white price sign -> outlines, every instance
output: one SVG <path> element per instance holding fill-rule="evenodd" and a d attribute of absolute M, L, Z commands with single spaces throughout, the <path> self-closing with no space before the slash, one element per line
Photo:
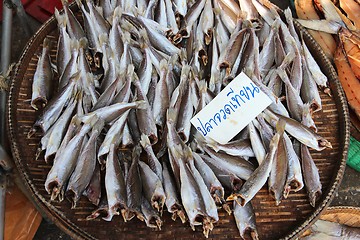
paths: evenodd
<path fill-rule="evenodd" d="M 202 135 L 204 137 L 209 137 L 218 142 L 224 144 L 231 140 L 235 136 L 244 128 L 259 114 L 271 104 L 272 100 L 256 86 L 246 74 L 242 72 L 227 85 L 212 101 L 191 119 L 191 122 Z"/>

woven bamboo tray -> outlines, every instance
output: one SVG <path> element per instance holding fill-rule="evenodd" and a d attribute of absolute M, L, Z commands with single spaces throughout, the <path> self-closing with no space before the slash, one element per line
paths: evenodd
<path fill-rule="evenodd" d="M 358 207 L 342 206 L 338 206 L 336 207 L 331 207 L 327 208 L 325 212 L 320 216 L 320 219 L 323 220 L 334 222 L 352 227 L 360 227 L 360 208 Z"/>
<path fill-rule="evenodd" d="M 164 224 L 162 231 L 158 231 L 147 228 L 144 223 L 136 220 L 126 223 L 119 217 L 115 217 L 111 223 L 98 219 L 91 221 L 84 220 L 95 208 L 86 200 L 82 198 L 76 209 L 72 209 L 68 200 L 61 203 L 50 202 L 50 197 L 44 189 L 44 184 L 47 174 L 51 167 L 41 158 L 35 160 L 35 155 L 41 136 L 37 135 L 27 139 L 27 134 L 39 114 L 33 110 L 28 101 L 31 97 L 31 88 L 32 80 L 36 67 L 38 56 L 41 52 L 43 39 L 48 36 L 53 42 L 51 52 L 52 61 L 55 62 L 56 50 L 56 43 L 58 35 L 56 20 L 52 16 L 31 39 L 24 50 L 12 80 L 7 109 L 8 134 L 14 159 L 21 176 L 25 188 L 42 213 L 73 238 L 88 239 L 204 239 L 202 232 L 199 228 L 194 233 L 187 224 L 172 221 L 167 211 L 163 216 Z M 322 93 L 323 110 L 315 114 L 315 122 L 318 127 L 319 134 L 331 142 L 333 148 L 320 152 L 311 152 L 320 173 L 323 194 L 315 209 L 310 206 L 305 189 L 297 193 L 293 193 L 277 207 L 274 201 L 269 195 L 266 186 L 259 192 L 252 201 L 255 212 L 260 239 L 292 239 L 296 237 L 318 218 L 321 213 L 330 203 L 341 181 L 344 172 L 350 135 L 347 103 L 342 89 L 332 66 L 311 36 L 295 22 L 299 31 L 303 32 L 305 39 L 323 70 L 329 79 L 332 92 L 332 98 Z M 215 239 L 231 239 L 240 238 L 233 216 L 227 216 L 223 210 L 219 214 L 220 219 L 208 238 Z M 74 11 L 79 12 L 74 5 Z"/>

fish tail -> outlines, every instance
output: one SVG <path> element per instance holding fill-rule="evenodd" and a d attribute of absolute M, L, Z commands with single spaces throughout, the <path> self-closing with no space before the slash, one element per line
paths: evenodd
<path fill-rule="evenodd" d="M 294 59 L 295 57 L 295 53 L 294 51 L 290 51 L 285 57 L 283 61 L 276 71 L 279 76 L 283 79 L 284 82 L 285 78 L 288 79 L 288 77 L 286 75 L 286 69 L 291 63 Z M 285 81 L 288 82 L 290 81 Z"/>
<path fill-rule="evenodd" d="M 55 8 L 55 17 L 57 21 L 59 26 L 65 27 L 67 22 L 66 19 L 65 15 L 59 13 L 58 9 Z"/>
<path fill-rule="evenodd" d="M 187 62 L 188 61 L 187 57 L 187 53 L 185 48 L 181 48 L 180 53 L 180 57 L 181 61 L 183 61 Z"/>
<path fill-rule="evenodd" d="M 133 76 L 134 74 L 134 69 L 135 69 L 133 64 L 129 64 L 131 65 L 128 65 L 127 72 L 127 76 Z"/>
<path fill-rule="evenodd" d="M 167 111 L 167 117 L 168 121 L 173 122 L 174 122 L 177 116 L 177 113 L 175 109 L 173 108 L 169 108 Z"/>
<path fill-rule="evenodd" d="M 160 68 L 161 70 L 165 70 L 165 72 L 168 68 L 168 61 L 167 63 L 166 59 L 162 59 L 160 62 Z"/>
<path fill-rule="evenodd" d="M 78 50 L 79 48 L 79 41 L 75 39 L 71 39 L 70 44 L 70 48 L 73 50 Z"/>
<path fill-rule="evenodd" d="M 145 100 L 142 100 L 134 102 L 136 103 L 136 108 L 139 109 L 146 109 L 148 106 L 146 101 Z"/>
<path fill-rule="evenodd" d="M 207 82 L 205 80 L 201 80 L 199 83 L 199 87 L 198 85 L 199 89 L 199 91 L 203 93 L 205 93 L 207 90 Z"/>
<path fill-rule="evenodd" d="M 174 54 L 176 55 L 171 56 L 168 62 L 169 65 L 174 66 L 178 60 L 179 56 L 180 55 Z"/>
<path fill-rule="evenodd" d="M 218 7 L 217 7 L 213 9 L 214 14 L 218 16 L 221 14 L 221 9 Z"/>
<path fill-rule="evenodd" d="M 104 17 L 103 14 L 103 10 L 102 12 L 103 9 L 99 6 L 94 6 L 95 11 L 96 11 L 103 17 Z"/>
<path fill-rule="evenodd" d="M 113 14 L 114 18 L 118 17 L 120 19 L 122 15 L 122 11 L 121 6 L 117 6 L 114 10 Z"/>
<path fill-rule="evenodd" d="M 272 30 L 277 31 L 278 31 L 278 30 L 280 26 L 280 20 L 279 19 L 275 19 L 275 20 L 271 26 Z"/>
<path fill-rule="evenodd" d="M 182 77 L 183 76 L 185 75 L 188 76 L 191 70 L 191 69 L 190 65 L 187 64 L 183 66 L 181 73 Z"/>
<path fill-rule="evenodd" d="M 284 10 L 284 14 L 287 20 L 288 19 L 292 21 L 293 20 L 292 13 L 290 9 L 291 8 L 288 8 Z"/>
<path fill-rule="evenodd" d="M 183 156 L 182 154 L 183 152 L 181 146 L 178 146 L 176 145 L 171 148 L 171 153 L 176 161 L 178 161 L 183 158 L 181 157 Z"/>
<path fill-rule="evenodd" d="M 64 7 L 68 7 L 68 0 L 61 0 L 61 2 Z"/>
<path fill-rule="evenodd" d="M 99 42 L 101 46 L 106 43 L 108 42 L 108 37 L 106 33 L 104 33 L 100 35 L 99 38 Z"/>
<path fill-rule="evenodd" d="M 193 155 L 192 151 L 190 147 L 186 147 L 184 150 L 185 157 L 187 160 L 187 162 L 192 159 L 193 159 Z"/>
<path fill-rule="evenodd" d="M 86 48 L 88 44 L 88 40 L 84 37 L 80 39 L 79 42 L 79 48 L 85 49 Z"/>
<path fill-rule="evenodd" d="M 126 43 L 130 43 L 131 39 L 130 33 L 126 31 L 125 31 L 123 35 L 123 42 Z M 125 25 L 127 22 L 124 22 Z"/>
<path fill-rule="evenodd" d="M 143 41 L 143 45 L 145 45 L 148 41 L 149 43 L 149 39 L 146 29 L 141 29 L 139 32 L 140 36 Z"/>
<path fill-rule="evenodd" d="M 43 42 L 43 48 L 48 48 L 48 50 L 51 46 L 51 40 L 50 39 L 46 37 Z"/>
<path fill-rule="evenodd" d="M 151 145 L 149 138 L 146 134 L 142 134 L 141 137 L 140 143 L 144 148 L 148 146 L 152 146 Z"/>
<path fill-rule="evenodd" d="M 283 82 L 284 82 L 288 87 L 291 83 L 285 70 L 286 67 L 282 64 L 276 71 L 276 72 Z"/>

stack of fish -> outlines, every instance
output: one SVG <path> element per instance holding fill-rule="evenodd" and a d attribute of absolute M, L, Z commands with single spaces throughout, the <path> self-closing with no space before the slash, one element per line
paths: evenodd
<path fill-rule="evenodd" d="M 34 78 L 32 105 L 35 109 L 43 108 L 30 134 L 40 129 L 43 134 L 38 155 L 43 151 L 45 161 L 53 164 L 44 185 L 52 200 L 68 198 L 74 209 L 83 194 L 98 208 L 87 219 L 93 219 L 105 213 L 104 220 L 111 221 L 114 215 L 121 215 L 126 222 L 136 216 L 150 227 L 159 229 L 162 225 L 161 217 L 164 205 L 175 221 L 178 216 L 184 223 L 188 218 L 191 228 L 201 224 L 206 238 L 219 218 L 218 208 L 233 213 L 242 238 L 249 233 L 252 239 L 258 238 L 253 210 L 250 201 L 266 182 L 277 206 L 291 191 L 296 192 L 306 186 L 312 207 L 321 195 L 321 185 L 318 171 L 308 149 L 320 151 L 332 145 L 318 134 L 311 115 L 322 108 L 318 87 L 328 92 L 327 80 L 309 51 L 305 43 L 295 30 L 290 11 L 285 11 L 286 22 L 280 18 L 277 7 L 265 0 L 242 0 L 238 3 L 230 0 L 201 0 L 191 1 L 175 0 L 125 1 L 103 0 L 98 3 L 77 1 L 83 17 L 83 27 L 64 1 L 64 14 L 56 13 L 59 29 L 56 64 L 59 81 L 54 81 L 49 54 L 50 41 L 45 39 Z M 205 106 L 240 72 L 245 72 L 259 88 L 271 98 L 273 103 L 227 144 L 219 144 L 210 139 L 205 139 L 191 126 L 190 119 Z M 226 114 L 231 114 L 232 109 L 226 109 Z M 231 200 L 234 210 L 228 204 Z"/>

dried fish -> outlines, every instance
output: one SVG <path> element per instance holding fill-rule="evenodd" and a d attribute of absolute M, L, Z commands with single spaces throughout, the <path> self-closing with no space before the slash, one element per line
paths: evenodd
<path fill-rule="evenodd" d="M 160 230 L 163 223 L 159 215 L 158 214 L 152 207 L 146 198 L 143 197 L 142 199 L 141 210 L 144 216 L 144 219 L 147 226 L 151 228 L 157 228 Z"/>
<path fill-rule="evenodd" d="M 172 214 L 172 219 L 175 221 L 177 217 L 178 216 L 182 222 L 183 223 L 185 223 L 185 213 L 182 207 L 181 201 L 179 199 L 177 192 L 175 183 L 173 178 L 165 162 L 163 162 L 163 173 L 162 171 L 164 190 L 166 195 L 165 202 L 168 212 Z"/>
<path fill-rule="evenodd" d="M 45 182 L 45 188 L 48 193 L 51 194 L 51 200 L 55 200 L 57 198 L 62 202 L 65 190 L 65 184 L 69 178 L 76 165 L 81 148 L 83 140 L 85 136 L 90 129 L 92 125 L 96 122 L 96 118 L 92 118 L 92 122 L 89 122 L 82 126 L 80 132 L 75 135 L 64 148 L 57 152 L 55 156 L 54 163 L 49 173 Z"/>
<path fill-rule="evenodd" d="M 163 182 L 162 169 L 161 164 L 155 154 L 149 139 L 146 135 L 142 134 L 141 137 L 140 143 L 147 154 L 147 162 L 151 170 L 156 174 L 159 179 Z"/>
<path fill-rule="evenodd" d="M 313 132 L 307 127 L 303 125 L 295 120 L 279 115 L 268 110 L 265 110 L 264 118 L 270 123 L 274 125 L 276 121 L 280 120 L 284 120 L 286 123 L 285 130 L 291 135 L 297 139 L 302 143 L 318 151 L 320 151 L 326 148 L 332 148 L 331 143 L 322 137 L 317 134 Z"/>
<path fill-rule="evenodd" d="M 287 178 L 284 191 L 284 198 L 287 198 L 291 190 L 292 191 L 297 192 L 303 188 L 304 184 L 303 185 L 303 180 L 300 162 L 299 158 L 290 139 L 286 133 L 285 132 L 283 136 L 284 138 L 284 143 L 286 151 L 288 161 L 288 165 Z"/>
<path fill-rule="evenodd" d="M 255 240 L 259 238 L 256 226 L 255 218 L 255 214 L 250 201 L 244 206 L 239 205 L 235 200 L 233 206 L 234 210 L 234 215 L 235 219 L 240 235 L 243 239 L 246 239 L 246 236 L 249 236 L 250 238 Z"/>
<path fill-rule="evenodd" d="M 284 134 L 280 137 L 277 149 L 276 154 L 273 161 L 268 183 L 270 195 L 274 198 L 277 206 L 279 205 L 282 199 L 284 191 L 287 178 L 288 166 L 289 161 L 287 153 L 287 149 L 285 146 Z"/>
<path fill-rule="evenodd" d="M 154 209 L 155 209 L 161 214 L 162 214 L 164 203 L 165 205 L 165 200 L 166 198 L 162 183 L 160 179 L 150 168 L 147 164 L 141 161 L 139 161 L 139 170 L 142 181 L 144 195 Z"/>
<path fill-rule="evenodd" d="M 229 143 L 225 144 L 221 144 L 214 141 L 210 139 L 206 139 L 206 144 L 216 151 L 216 152 L 221 151 L 233 156 L 246 157 L 255 157 L 255 155 L 253 149 L 249 140 L 240 140 L 230 141 Z"/>
<path fill-rule="evenodd" d="M 143 221 L 144 217 L 141 212 L 142 192 L 142 181 L 140 176 L 139 167 L 139 159 L 141 152 L 141 147 L 135 146 L 132 152 L 132 160 L 131 165 L 128 172 L 126 180 L 126 186 L 127 202 L 128 210 L 126 213 L 126 220 L 131 220 L 135 215 L 139 220 Z"/>
<path fill-rule="evenodd" d="M 92 133 L 91 131 L 90 137 L 81 151 L 73 173 L 72 173 L 68 183 L 66 193 L 67 197 L 71 200 L 72 204 L 72 208 L 75 208 L 78 201 L 83 193 L 90 182 L 93 174 L 95 170 L 96 162 L 96 143 L 97 139 L 100 134 L 103 127 L 103 123 L 99 120 L 93 127 Z"/>
<path fill-rule="evenodd" d="M 188 218 L 191 228 L 200 225 L 206 238 L 219 218 L 218 207 L 231 214 L 231 210 L 226 200 L 233 201 L 235 219 L 241 237 L 258 239 L 254 213 L 250 201 L 268 180 L 269 191 L 277 205 L 292 192 L 296 192 L 306 186 L 311 204 L 314 205 L 321 194 L 321 184 L 318 171 L 307 147 L 320 151 L 332 145 L 316 132 L 316 128 L 312 114 L 321 109 L 321 100 L 317 85 L 328 91 L 327 80 L 305 43 L 297 33 L 289 9 L 284 12 L 286 20 L 280 17 L 278 8 L 268 0 L 243 0 L 236 2 L 229 0 L 174 0 L 124 0 L 76 1 L 83 16 L 82 26 L 69 9 L 68 2 L 64 0 L 64 14 L 55 11 L 59 32 L 56 62 L 59 79 L 59 90 L 50 101 L 51 94 L 56 90 L 42 88 L 42 93 L 32 92 L 41 101 L 30 103 L 36 108 L 48 102 L 29 133 L 29 137 L 40 129 L 43 134 L 36 158 L 41 161 L 40 152 L 45 151 L 45 161 L 53 165 L 46 179 L 45 188 L 52 200 L 62 200 L 65 194 L 75 208 L 82 194 L 98 207 L 87 219 L 93 219 L 102 216 L 107 222 L 120 213 L 126 222 L 136 217 L 145 222 L 148 227 L 161 229 L 163 222 L 161 218 L 164 204 L 174 220 L 178 217 L 184 223 Z M 189 121 L 217 96 L 223 88 L 243 71 L 272 100 L 272 104 L 254 119 L 228 143 L 220 144 L 211 139 L 204 139 Z M 38 60 L 35 86 L 50 87 L 52 55 L 45 39 L 42 56 Z M 328 5 L 325 15 L 334 10 Z M 255 157 L 259 164 L 254 163 Z"/>
<path fill-rule="evenodd" d="M 322 191 L 322 185 L 320 181 L 320 178 L 318 169 L 316 166 L 307 146 L 303 145 L 301 145 L 301 150 L 302 168 L 304 177 L 304 181 L 308 194 L 309 199 L 311 206 L 315 207 L 316 203 L 319 199 L 321 197 Z"/>
<path fill-rule="evenodd" d="M 285 129 L 286 123 L 281 120 L 278 124 L 278 129 L 270 143 L 270 150 L 263 162 L 258 167 L 244 184 L 241 188 L 239 192 L 234 195 L 229 196 L 227 200 L 236 200 L 236 202 L 242 206 L 245 206 L 255 195 L 262 187 L 265 183 L 269 176 L 273 163 L 278 147 L 279 141 Z"/>
<path fill-rule="evenodd" d="M 107 196 L 108 206 L 108 213 L 107 217 L 102 219 L 110 222 L 113 216 L 121 214 L 125 222 L 127 219 L 126 213 L 127 209 L 127 201 L 126 186 L 123 171 L 120 166 L 119 160 L 117 155 L 115 151 L 116 151 L 116 146 L 113 144 L 111 144 L 109 153 L 107 159 L 106 163 L 105 182 L 105 187 Z M 120 209 L 120 214 L 118 210 L 118 209 Z"/>
<path fill-rule="evenodd" d="M 50 47 L 51 41 L 46 37 L 43 42 L 42 54 L 39 58 L 33 80 L 32 89 L 32 93 L 31 106 L 36 110 L 45 106 L 50 98 L 50 94 L 52 93 L 54 84 L 53 81 L 53 76 L 51 64 L 50 53 Z"/>

